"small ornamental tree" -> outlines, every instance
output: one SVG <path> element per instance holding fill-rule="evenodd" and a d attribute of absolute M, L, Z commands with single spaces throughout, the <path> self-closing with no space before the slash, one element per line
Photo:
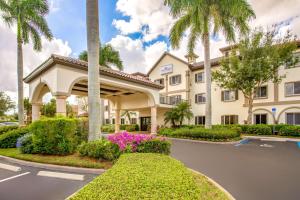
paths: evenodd
<path fill-rule="evenodd" d="M 0 116 L 4 116 L 6 112 L 10 110 L 15 108 L 15 104 L 14 103 L 8 95 L 3 92 L 0 92 Z"/>
<path fill-rule="evenodd" d="M 193 117 L 193 113 L 191 111 L 191 107 L 189 103 L 185 102 L 181 102 L 169 111 L 166 112 L 164 116 L 165 118 L 164 117 L 165 124 L 171 122 L 172 127 L 174 127 L 178 126 L 178 122 L 181 127 L 185 118 L 189 120 Z"/>
<path fill-rule="evenodd" d="M 296 39 L 289 32 L 283 37 L 279 37 L 276 30 L 265 32 L 259 29 L 256 29 L 246 37 L 240 40 L 239 44 L 232 51 L 229 56 L 224 58 L 221 62 L 221 68 L 212 74 L 213 80 L 216 81 L 219 86 L 226 89 L 235 90 L 240 90 L 247 100 L 248 108 L 248 114 L 247 123 L 252 124 L 252 112 L 254 96 L 257 88 L 268 82 L 279 83 L 285 75 L 278 74 L 279 67 L 284 66 L 288 67 L 293 65 L 298 61 L 293 55 L 293 51 L 297 48 Z"/>

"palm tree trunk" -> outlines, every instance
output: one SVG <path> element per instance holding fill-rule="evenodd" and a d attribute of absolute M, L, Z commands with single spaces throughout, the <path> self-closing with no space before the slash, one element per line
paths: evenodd
<path fill-rule="evenodd" d="M 104 125 L 105 123 L 105 110 L 104 99 L 102 99 L 100 100 L 101 104 L 100 102 L 101 117 L 101 125 Z"/>
<path fill-rule="evenodd" d="M 24 125 L 24 104 L 23 100 L 24 96 L 23 91 L 23 53 L 22 46 L 21 31 L 18 23 L 18 27 L 17 46 L 17 70 L 18 88 L 18 117 L 19 125 Z"/>
<path fill-rule="evenodd" d="M 88 95 L 89 129 L 89 141 L 94 140 L 100 137 L 101 132 L 100 131 L 100 92 L 99 69 L 99 21 L 98 4 L 98 0 L 86 0 L 87 30 L 87 34 L 88 60 Z"/>
<path fill-rule="evenodd" d="M 203 36 L 204 54 L 204 63 L 205 73 L 206 91 L 206 98 L 205 117 L 205 128 L 209 128 L 209 130 L 212 126 L 212 115 L 211 96 L 211 72 L 210 53 L 210 46 L 209 33 L 205 33 Z"/>

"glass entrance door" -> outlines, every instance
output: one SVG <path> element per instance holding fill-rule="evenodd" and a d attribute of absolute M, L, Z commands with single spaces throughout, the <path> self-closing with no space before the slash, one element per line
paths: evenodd
<path fill-rule="evenodd" d="M 140 119 L 141 125 L 140 123 L 141 131 L 148 131 L 150 130 L 151 122 L 151 117 L 141 117 Z"/>

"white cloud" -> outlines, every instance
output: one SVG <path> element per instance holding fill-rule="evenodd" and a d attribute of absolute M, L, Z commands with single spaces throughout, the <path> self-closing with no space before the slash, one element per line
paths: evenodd
<path fill-rule="evenodd" d="M 129 37 L 121 35 L 118 35 L 109 42 L 114 48 L 120 52 L 120 56 L 123 61 L 123 63 L 125 67 L 125 71 L 129 73 L 131 73 L 139 71 L 145 73 L 147 68 L 147 71 L 152 64 L 156 61 L 163 52 L 167 50 L 167 44 L 164 42 L 157 42 L 149 46 L 147 46 L 144 50 L 142 41 L 139 39 L 132 39 Z"/>
<path fill-rule="evenodd" d="M 61 0 L 50 0 L 48 3 L 50 12 L 52 13 L 56 12 L 60 10 L 60 6 Z"/>
<path fill-rule="evenodd" d="M 17 54 L 16 35 L 14 26 L 10 30 L 5 24 L 0 21 L 0 36 L 1 40 L 0 45 L 0 71 L 1 69 L 0 78 L 0 91 L 6 91 L 11 93 L 15 93 L 17 88 Z M 32 43 L 24 45 L 23 50 L 24 72 L 24 77 L 49 57 L 53 53 L 67 56 L 71 54 L 71 49 L 67 42 L 63 41 L 60 39 L 54 38 L 51 42 L 42 37 L 42 44 L 43 48 L 41 52 L 34 52 Z M 28 88 L 25 84 L 24 94 L 28 97 Z M 15 95 L 10 95 L 13 97 Z"/>

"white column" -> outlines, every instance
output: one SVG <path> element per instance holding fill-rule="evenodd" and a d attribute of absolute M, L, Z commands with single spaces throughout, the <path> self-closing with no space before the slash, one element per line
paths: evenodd
<path fill-rule="evenodd" d="M 67 112 L 66 114 L 66 100 L 67 96 L 56 96 L 56 115 L 59 115 L 66 116 Z"/>
<path fill-rule="evenodd" d="M 153 106 L 152 108 L 151 106 L 151 134 L 156 134 L 157 132 L 157 106 Z"/>
<path fill-rule="evenodd" d="M 41 103 L 32 103 L 32 122 L 40 119 L 40 113 Z"/>
<path fill-rule="evenodd" d="M 115 133 L 121 132 L 120 131 L 121 118 L 120 114 L 121 110 L 120 109 L 116 109 L 115 112 Z"/>

